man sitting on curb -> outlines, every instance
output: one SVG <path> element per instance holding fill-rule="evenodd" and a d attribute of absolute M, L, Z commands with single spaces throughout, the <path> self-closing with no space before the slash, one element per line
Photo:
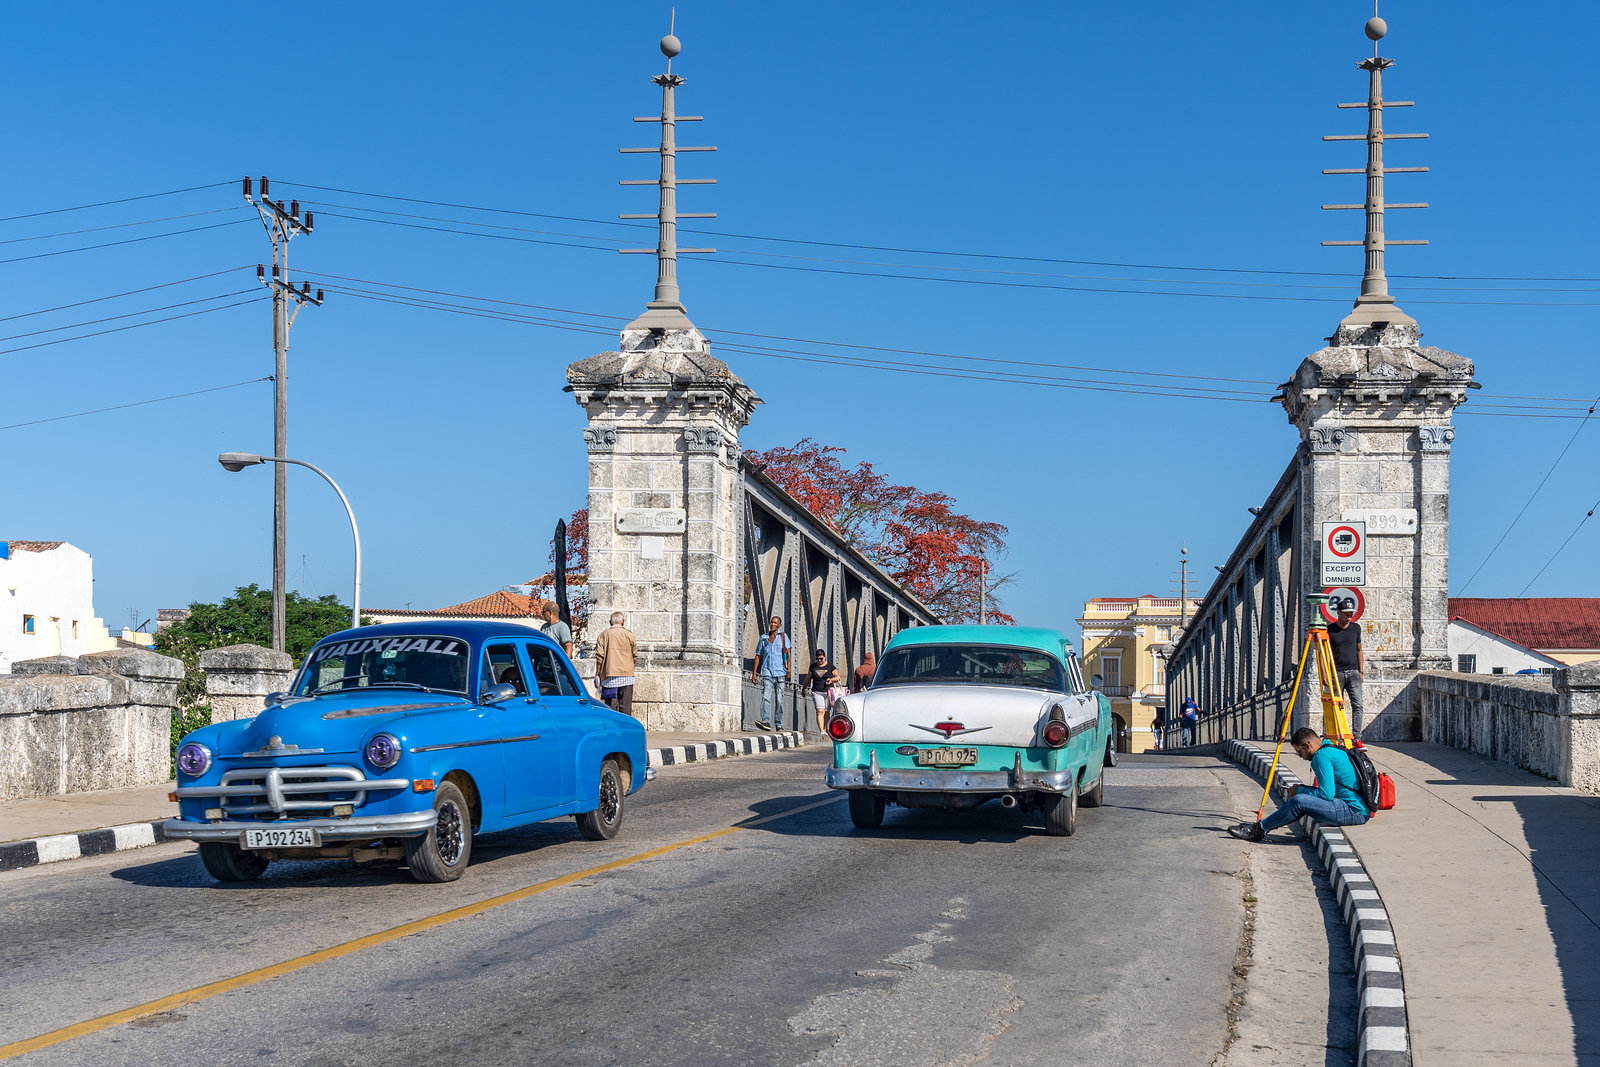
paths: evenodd
<path fill-rule="evenodd" d="M 1328 745 L 1311 727 L 1302 727 L 1293 734 L 1290 743 L 1297 754 L 1310 762 L 1316 785 L 1310 786 L 1288 786 L 1286 799 L 1273 814 L 1258 822 L 1234 824 L 1227 831 L 1234 837 L 1249 841 L 1259 841 L 1270 831 L 1306 816 L 1323 825 L 1343 826 L 1364 824 L 1371 815 L 1361 798 L 1355 768 L 1347 752 L 1337 745 Z"/>

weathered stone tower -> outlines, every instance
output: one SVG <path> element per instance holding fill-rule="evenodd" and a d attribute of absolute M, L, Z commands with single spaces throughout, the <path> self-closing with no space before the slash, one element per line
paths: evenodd
<path fill-rule="evenodd" d="M 623 329 L 618 351 L 606 351 L 568 366 L 568 387 L 589 417 L 584 435 L 589 455 L 589 589 L 592 637 L 605 628 L 613 611 L 624 611 L 640 645 L 633 710 L 649 729 L 736 730 L 740 724 L 742 665 L 737 637 L 742 597 L 740 433 L 760 399 L 711 352 L 709 343 L 687 318 L 676 281 L 677 254 L 711 250 L 676 247 L 676 152 L 707 150 L 676 147 L 675 123 L 698 119 L 675 115 L 673 93 L 684 80 L 669 71 L 682 46 L 672 34 L 660 42 L 669 70 L 653 79 L 664 91 L 660 118 L 661 130 L 660 148 L 632 150 L 660 154 L 660 179 L 625 184 L 659 184 L 660 205 L 658 219 L 657 248 L 658 274 L 654 296 L 643 314 Z"/>
<path fill-rule="evenodd" d="M 1406 689 L 1418 670 L 1448 669 L 1446 638 L 1448 591 L 1449 469 L 1453 438 L 1452 414 L 1472 385 L 1473 362 L 1440 348 L 1421 346 L 1418 322 L 1398 308 L 1387 287 L 1384 263 L 1385 244 L 1422 244 L 1426 241 L 1385 241 L 1384 174 L 1427 168 L 1388 168 L 1383 163 L 1383 141 L 1421 138 L 1424 134 L 1384 134 L 1383 111 L 1411 103 L 1383 101 L 1381 75 L 1394 61 L 1376 56 L 1376 43 L 1387 31 L 1382 19 L 1373 18 L 1366 27 L 1375 55 L 1359 65 L 1369 72 L 1369 101 L 1340 107 L 1368 109 L 1367 135 L 1338 135 L 1328 140 L 1366 140 L 1368 155 L 1366 168 L 1327 172 L 1366 174 L 1366 203 L 1327 206 L 1365 210 L 1365 240 L 1323 242 L 1365 247 L 1365 269 L 1360 297 L 1323 348 L 1307 357 L 1282 389 L 1281 401 L 1302 438 L 1300 470 L 1301 528 L 1301 589 L 1319 589 L 1320 523 L 1352 518 L 1347 512 L 1375 509 L 1416 509 L 1417 529 L 1377 535 L 1368 530 L 1364 617 L 1366 737 L 1381 741 L 1420 738 L 1419 708 Z M 1422 208 L 1425 204 L 1391 204 L 1387 207 Z M 1315 693 L 1300 708 L 1316 707 Z"/>

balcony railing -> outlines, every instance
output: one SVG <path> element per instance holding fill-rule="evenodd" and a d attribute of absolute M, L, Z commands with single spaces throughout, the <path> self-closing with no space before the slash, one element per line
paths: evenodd
<path fill-rule="evenodd" d="M 1102 685 L 1098 690 L 1109 697 L 1128 697 L 1131 693 L 1134 687 L 1126 685 Z"/>

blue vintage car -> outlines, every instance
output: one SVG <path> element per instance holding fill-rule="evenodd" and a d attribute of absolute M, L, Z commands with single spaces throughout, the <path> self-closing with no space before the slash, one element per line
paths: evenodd
<path fill-rule="evenodd" d="M 1047 629 L 970 625 L 917 627 L 899 632 L 885 647 L 869 689 L 838 700 L 825 726 L 834 743 L 834 759 L 825 776 L 829 787 L 848 790 L 850 816 L 856 827 L 878 827 L 889 805 L 947 810 L 972 807 L 997 799 L 1006 807 L 1040 811 L 1048 834 L 1069 835 L 1075 832 L 1078 806 L 1097 807 L 1104 802 L 1103 768 L 1116 762 L 1109 701 L 1084 683 L 1075 650 L 1062 633 Z"/>
<path fill-rule="evenodd" d="M 254 719 L 216 723 L 185 736 L 177 754 L 179 816 L 164 823 L 167 837 L 199 841 L 204 866 L 220 881 L 256 879 L 273 859 L 403 859 L 419 881 L 439 882 L 457 879 L 469 863 L 474 835 L 572 814 L 584 838 L 612 838 L 623 821 L 624 797 L 651 779 L 642 724 L 589 698 L 569 660 L 551 639 L 532 628 L 497 622 L 442 622 L 384 624 L 343 631 L 323 639 L 306 655 L 289 694 L 273 694 Z"/>

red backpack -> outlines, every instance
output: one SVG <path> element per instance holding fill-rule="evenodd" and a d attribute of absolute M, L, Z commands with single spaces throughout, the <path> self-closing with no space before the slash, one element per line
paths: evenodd
<path fill-rule="evenodd" d="M 1394 808 L 1396 801 L 1395 786 L 1390 776 L 1378 770 L 1360 740 L 1355 740 L 1352 748 L 1346 750 L 1354 768 L 1358 782 L 1358 790 L 1370 813 Z"/>

